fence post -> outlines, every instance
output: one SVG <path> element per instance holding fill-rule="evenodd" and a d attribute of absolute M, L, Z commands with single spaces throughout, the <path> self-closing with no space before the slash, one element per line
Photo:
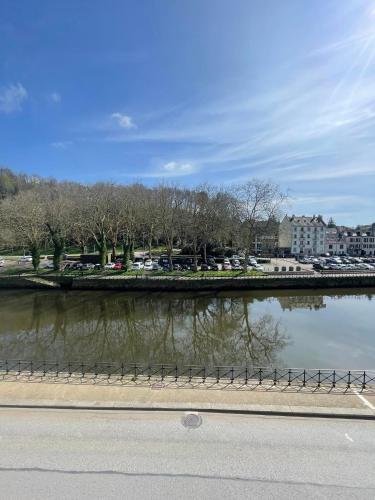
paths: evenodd
<path fill-rule="evenodd" d="M 135 362 L 134 367 L 134 380 L 138 379 L 137 378 L 137 365 Z"/>
<path fill-rule="evenodd" d="M 47 375 L 46 374 L 46 363 L 44 359 L 43 364 L 43 376 Z"/>
<path fill-rule="evenodd" d="M 177 384 L 178 378 L 178 367 L 176 363 L 175 370 L 175 381 Z"/>
<path fill-rule="evenodd" d="M 206 380 L 206 368 L 204 365 L 203 370 L 203 375 L 202 380 L 204 384 Z"/>
<path fill-rule="evenodd" d="M 161 370 L 161 381 L 164 381 L 164 366 L 162 363 Z"/>
<path fill-rule="evenodd" d="M 124 364 L 122 361 L 121 366 L 121 380 L 123 380 L 124 374 Z"/>
<path fill-rule="evenodd" d="M 248 383 L 248 369 L 246 365 L 245 372 L 245 385 L 249 384 Z"/>
<path fill-rule="evenodd" d="M 233 384 L 234 378 L 234 368 L 232 367 L 230 371 L 231 371 L 231 374 L 230 383 Z"/>
<path fill-rule="evenodd" d="M 152 366 L 148 365 L 148 381 L 150 381 L 151 377 L 151 367 Z"/>
<path fill-rule="evenodd" d="M 71 362 L 69 360 L 68 365 L 68 375 L 71 376 L 72 374 L 71 366 Z"/>
<path fill-rule="evenodd" d="M 303 387 L 307 386 L 306 385 L 306 371 L 304 368 L 303 375 Z"/>
<path fill-rule="evenodd" d="M 319 389 L 321 385 L 321 372 L 322 371 L 318 370 L 318 385 Z"/>
<path fill-rule="evenodd" d="M 362 389 L 363 391 L 366 387 L 366 373 L 364 370 L 363 375 Z"/>
<path fill-rule="evenodd" d="M 21 373 L 21 362 L 19 359 L 18 364 L 18 375 L 22 374 Z"/>
<path fill-rule="evenodd" d="M 217 371 L 216 382 L 219 383 L 220 379 L 220 369 L 221 368 L 217 367 Z"/>
<path fill-rule="evenodd" d="M 291 369 L 289 369 L 288 372 L 288 386 L 292 385 L 291 384 Z"/>
<path fill-rule="evenodd" d="M 56 377 L 60 376 L 59 375 L 59 363 L 57 360 L 56 365 Z"/>
<path fill-rule="evenodd" d="M 189 382 L 191 382 L 192 378 L 192 368 L 190 365 L 189 370 Z"/>
<path fill-rule="evenodd" d="M 348 379 L 347 388 L 350 388 L 351 384 L 351 372 L 349 369 L 348 375 Z"/>
<path fill-rule="evenodd" d="M 277 370 L 275 367 L 274 374 L 273 385 L 276 386 L 277 382 Z"/>
<path fill-rule="evenodd" d="M 259 371 L 259 385 L 262 385 L 262 368 L 260 368 Z"/>
<path fill-rule="evenodd" d="M 33 361 L 31 361 L 30 364 L 30 375 L 32 376 L 34 372 L 33 367 Z"/>
<path fill-rule="evenodd" d="M 8 360 L 5 361 L 6 370 L 6 374 L 9 374 Z"/>
<path fill-rule="evenodd" d="M 333 378 L 332 387 L 335 388 L 336 386 L 336 372 L 334 369 L 333 374 Z"/>

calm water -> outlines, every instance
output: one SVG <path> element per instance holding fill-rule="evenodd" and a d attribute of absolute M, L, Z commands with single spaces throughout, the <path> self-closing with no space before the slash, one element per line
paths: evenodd
<path fill-rule="evenodd" d="M 252 364 L 304 367 L 366 369 L 375 369 L 375 290 L 314 292 L 310 291 L 263 292 L 204 294 L 174 293 L 176 294 L 58 291 L 0 291 L 0 358 L 35 360 L 67 360 L 161 362 L 205 364 Z"/>

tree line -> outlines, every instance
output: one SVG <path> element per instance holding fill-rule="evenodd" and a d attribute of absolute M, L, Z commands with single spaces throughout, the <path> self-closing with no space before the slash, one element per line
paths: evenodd
<path fill-rule="evenodd" d="M 0 242 L 3 247 L 27 247 L 33 259 L 33 268 L 38 269 L 42 249 L 47 242 L 53 245 L 53 265 L 58 271 L 66 245 L 77 245 L 86 254 L 88 246 L 94 243 L 100 255 L 100 264 L 104 266 L 109 250 L 116 258 L 116 249 L 121 246 L 125 265 L 134 257 L 134 249 L 140 242 L 144 242 L 150 254 L 154 245 L 164 245 L 171 265 L 173 247 L 188 248 L 190 254 L 196 257 L 200 254 L 205 262 L 209 252 L 214 248 L 229 245 L 243 250 L 246 256 L 252 254 L 255 237 L 274 231 L 275 224 L 279 219 L 281 209 L 286 197 L 278 185 L 270 181 L 254 179 L 242 184 L 223 188 L 206 184 L 191 188 L 162 183 L 156 186 L 148 187 L 139 183 L 125 185 L 106 182 L 99 182 L 91 185 L 73 182 L 61 182 L 51 179 L 32 178 L 22 177 L 18 180 L 7 171 L 8 188 L 3 189 L 0 204 Z M 0 169 L 0 189 L 3 184 Z"/>

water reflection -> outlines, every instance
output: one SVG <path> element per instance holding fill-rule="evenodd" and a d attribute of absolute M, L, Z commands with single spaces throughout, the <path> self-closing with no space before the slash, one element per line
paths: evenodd
<path fill-rule="evenodd" d="M 113 361 L 218 365 L 245 364 L 331 368 L 370 369 L 375 368 L 375 342 L 373 323 L 375 308 L 375 290 L 358 290 L 326 291 L 228 292 L 217 294 L 160 294 L 107 292 L 49 291 L 0 291 L 0 358 L 9 358 L 33 360 L 62 360 Z"/>
<path fill-rule="evenodd" d="M 2 358 L 69 360 L 159 362 L 189 363 L 210 365 L 251 363 L 268 365 L 278 361 L 278 355 L 287 344 L 288 339 L 279 321 L 267 313 L 253 317 L 250 306 L 254 299 L 252 296 L 219 296 L 175 294 L 138 294 L 95 292 L 3 292 L 0 307 L 0 350 Z"/>

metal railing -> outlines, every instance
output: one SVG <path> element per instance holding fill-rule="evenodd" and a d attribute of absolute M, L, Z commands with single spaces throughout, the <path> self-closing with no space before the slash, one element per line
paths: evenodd
<path fill-rule="evenodd" d="M 291 387 L 317 389 L 321 388 L 330 389 L 339 389 L 347 391 L 360 391 L 375 392 L 375 370 L 312 369 L 238 366 L 222 366 L 208 367 L 193 365 L 181 366 L 174 364 L 148 364 L 109 362 L 84 362 L 74 361 L 62 362 L 14 360 L 0 360 L 0 378 L 5 379 L 27 380 L 31 378 L 40 380 L 60 378 L 77 381 L 89 380 L 108 381 L 116 383 L 133 383 L 140 382 L 153 383 L 158 382 L 192 384 L 192 385 L 209 384 L 234 385 L 244 387 L 252 387 L 257 386 L 286 388 Z"/>

